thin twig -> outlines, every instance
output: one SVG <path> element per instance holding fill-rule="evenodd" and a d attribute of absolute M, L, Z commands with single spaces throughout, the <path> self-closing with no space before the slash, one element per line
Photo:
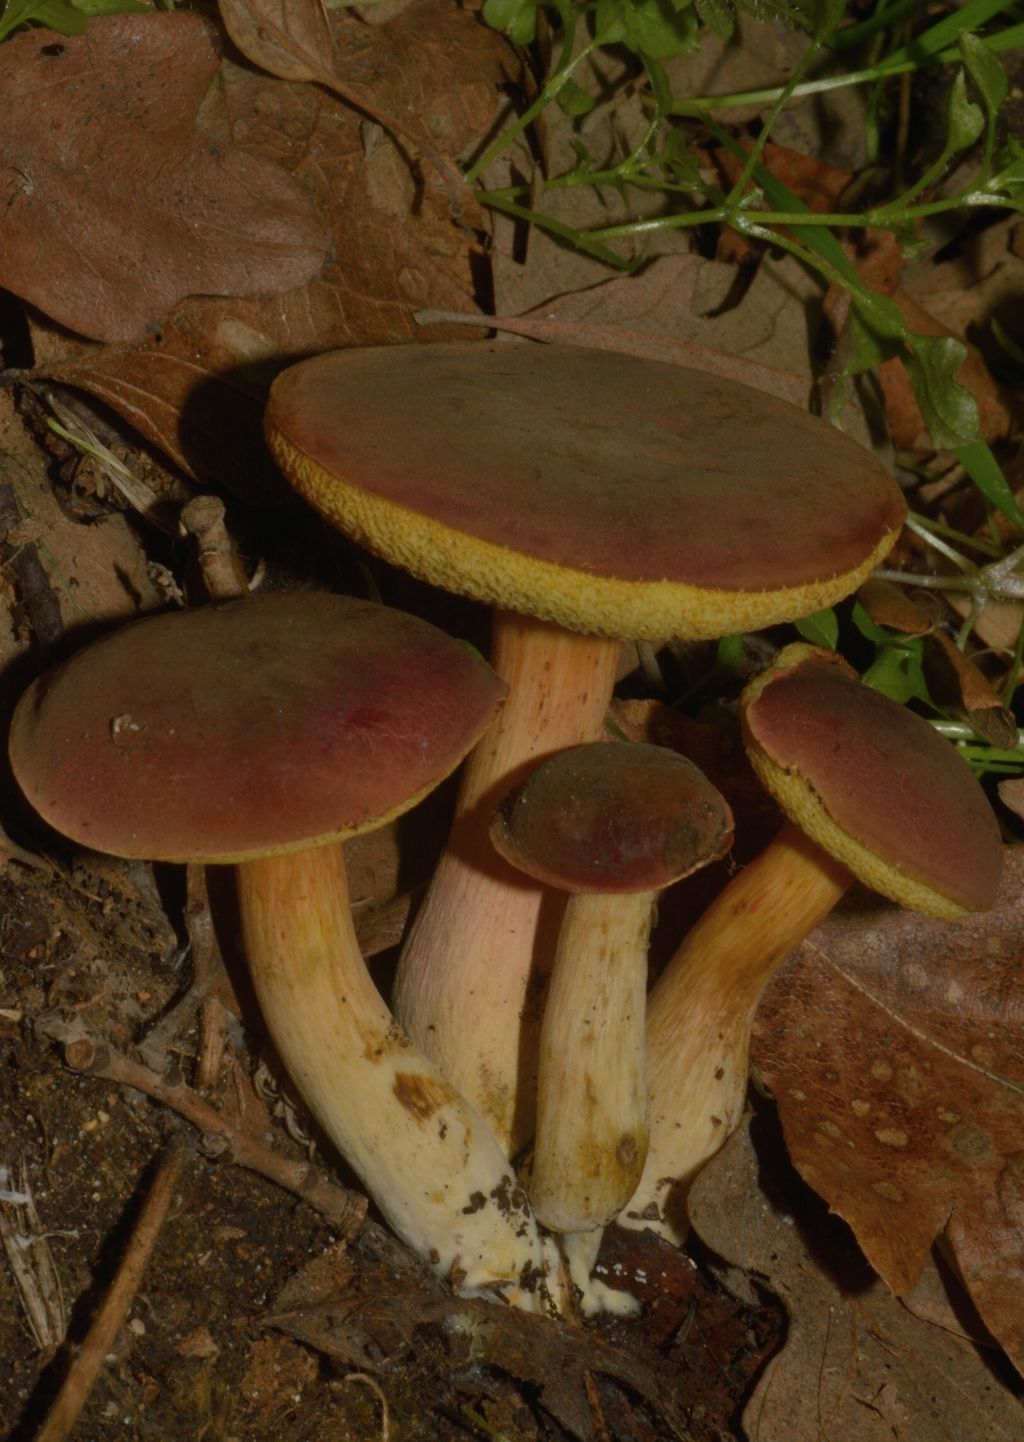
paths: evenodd
<path fill-rule="evenodd" d="M 150 1029 L 137 1048 L 146 1064 L 157 1070 L 165 1063 L 167 1050 L 175 1039 L 187 1028 L 226 973 L 214 927 L 207 888 L 205 867 L 191 863 L 186 866 L 186 900 L 184 916 L 192 967 L 192 977 L 188 988 Z M 206 1047 L 205 1032 L 200 1045 L 201 1053 Z"/>
<path fill-rule="evenodd" d="M 65 1442 L 92 1390 L 103 1362 L 114 1344 L 117 1334 L 134 1299 L 168 1213 L 188 1150 L 182 1138 L 176 1137 L 167 1147 L 144 1203 L 115 1277 L 92 1322 L 81 1347 L 36 1437 L 36 1442 Z"/>
<path fill-rule="evenodd" d="M 38 1030 L 65 1045 L 65 1060 L 72 1069 L 135 1089 L 173 1109 L 207 1137 L 214 1139 L 231 1162 L 264 1176 L 284 1189 L 291 1191 L 323 1215 L 343 1239 L 353 1236 L 361 1224 L 367 1208 L 367 1200 L 333 1183 L 309 1163 L 288 1160 L 234 1126 L 183 1082 L 167 1081 L 157 1073 L 112 1048 L 106 1041 L 92 1037 L 79 1020 L 70 1023 L 51 1018 L 40 1021 Z"/>
<path fill-rule="evenodd" d="M 41 1352 L 52 1353 L 63 1341 L 66 1329 L 66 1310 L 58 1273 L 49 1246 L 49 1235 L 42 1228 L 28 1181 L 26 1165 L 22 1157 L 16 1187 L 10 1167 L 0 1163 L 0 1238 L 34 1339 Z"/>
<path fill-rule="evenodd" d="M 181 511 L 181 525 L 193 538 L 206 592 L 213 601 L 235 598 L 248 593 L 249 584 L 235 545 L 226 525 L 226 509 L 219 497 L 204 494 L 191 499 Z"/>

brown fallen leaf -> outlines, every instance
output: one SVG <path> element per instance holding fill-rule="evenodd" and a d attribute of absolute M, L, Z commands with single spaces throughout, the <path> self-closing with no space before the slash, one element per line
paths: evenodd
<path fill-rule="evenodd" d="M 304 354 L 349 345 L 392 344 L 451 336 L 449 328 L 419 329 L 412 314 L 426 305 L 473 312 L 478 243 L 420 192 L 397 148 L 341 101 L 314 86 L 278 80 L 225 60 L 219 89 L 208 97 L 205 119 L 218 136 L 284 166 L 309 189 L 332 234 L 332 260 L 310 283 L 271 300 L 188 299 L 172 310 L 158 333 L 137 346 L 104 348 L 47 362 L 46 374 L 95 393 L 175 462 L 204 480 L 213 478 L 250 501 L 280 500 L 284 494 L 263 442 L 261 420 L 266 388 L 280 367 Z M 503 38 L 443 0 L 422 0 L 390 25 L 369 31 L 347 16 L 332 20 L 343 67 L 349 35 L 370 36 L 385 102 L 428 107 L 440 144 L 455 154 L 486 130 L 493 117 L 496 89 L 510 53 Z"/>
<path fill-rule="evenodd" d="M 559 343 L 612 351 L 627 355 L 679 365 L 728 378 L 767 392 L 802 407 L 806 404 L 807 385 L 800 378 L 741 357 L 710 349 L 689 340 L 679 339 L 667 334 L 558 318 L 556 305 L 542 306 L 540 314 L 534 312 L 518 317 L 488 316 L 487 323 L 493 329 L 552 344 Z M 475 317 L 445 312 L 423 311 L 417 317 L 422 323 L 479 324 Z M 637 283 L 631 278 L 626 281 L 610 281 L 607 286 L 632 286 Z"/>
<path fill-rule="evenodd" d="M 1007 357 L 991 322 L 997 319 L 1011 336 L 1021 337 L 1021 268 L 1024 257 L 1024 220 L 1013 210 L 972 234 L 961 234 L 955 246 L 942 248 L 948 259 L 938 261 L 925 255 L 907 264 L 904 280 L 905 291 L 958 335 L 970 335 L 996 373 L 1005 369 Z M 1018 426 L 1021 419 L 1021 394 L 1017 387 L 1015 410 Z"/>
<path fill-rule="evenodd" d="M 315 81 L 334 91 L 347 103 L 362 110 L 385 129 L 406 140 L 430 160 L 445 183 L 454 208 L 462 212 L 469 209 L 477 219 L 478 211 L 472 194 L 450 156 L 439 151 L 429 129 L 418 120 L 431 112 L 407 105 L 401 107 L 410 120 L 390 106 L 377 83 L 372 39 L 352 33 L 343 68 L 335 65 L 334 38 L 323 0 L 219 0 L 220 15 L 231 38 L 248 60 L 280 78 L 298 81 Z M 371 52 L 368 70 L 355 66 L 356 52 Z"/>
<path fill-rule="evenodd" d="M 810 361 L 806 353 L 807 320 L 801 309 L 798 326 L 782 302 L 785 295 L 792 304 L 791 286 L 799 286 L 794 266 L 766 263 L 750 284 L 741 306 L 731 307 L 727 300 L 737 281 L 736 268 L 692 254 L 657 257 L 637 275 L 609 280 L 548 299 L 520 315 L 487 318 L 494 328 L 538 340 L 590 346 L 696 368 L 733 378 L 807 409 L 812 382 Z M 441 315 L 423 311 L 418 318 L 424 323 L 437 323 Z"/>
<path fill-rule="evenodd" d="M 912 595 L 905 587 L 879 577 L 870 577 L 856 592 L 857 599 L 877 624 L 907 635 L 925 635 L 939 625 L 942 615 L 942 603 L 932 592 L 920 591 Z"/>
<path fill-rule="evenodd" d="M 308 282 L 321 269 L 328 247 L 324 228 L 303 189 L 281 168 L 232 146 L 223 147 L 196 128 L 196 114 L 217 73 L 219 58 L 213 30 L 199 15 L 181 12 L 102 16 L 92 20 L 82 37 L 69 37 L 38 29 L 14 37 L 0 49 L 0 104 L 5 115 L 5 178 L 0 191 L 0 282 L 71 329 L 107 342 L 139 339 L 176 302 L 189 294 L 274 295 Z"/>
<path fill-rule="evenodd" d="M 747 1128 L 740 1129 L 696 1180 L 689 1199 L 691 1220 L 704 1243 L 735 1266 L 760 1276 L 781 1298 L 791 1318 L 786 1345 L 768 1365 L 743 1413 L 743 1428 L 750 1442 L 979 1442 L 1011 1442 L 1022 1435 L 1024 1411 L 1010 1391 L 999 1384 L 983 1357 L 968 1343 L 911 1315 L 866 1268 L 842 1227 L 830 1223 L 780 1175 L 777 1163 L 778 1137 L 771 1137 L 759 1157 Z M 773 1205 L 762 1183 L 765 1171 L 780 1207 Z"/>
<path fill-rule="evenodd" d="M 219 8 L 223 22 L 231 38 L 245 56 L 263 69 L 283 79 L 299 81 L 324 80 L 329 77 L 333 43 L 327 12 L 322 0 L 219 0 Z"/>
<path fill-rule="evenodd" d="M 676 1395 L 673 1378 L 588 1330 L 575 1329 L 495 1303 L 451 1297 L 421 1282 L 411 1269 L 396 1277 L 393 1262 L 363 1267 L 325 1298 L 323 1274 L 318 1274 L 310 1290 L 315 1300 L 303 1301 L 294 1280 L 288 1287 L 284 1308 L 273 1311 L 265 1323 L 350 1366 L 376 1371 L 399 1357 L 431 1348 L 437 1355 L 433 1365 L 455 1372 L 475 1365 L 499 1370 L 538 1390 L 542 1405 L 564 1429 L 583 1442 L 597 1442 L 601 1435 L 595 1423 L 589 1374 L 598 1373 L 636 1393 L 660 1417 L 662 1442 L 688 1437 L 683 1405 Z"/>
<path fill-rule="evenodd" d="M 988 369 L 979 349 L 970 341 L 958 336 L 966 348 L 966 356 L 955 377 L 972 392 L 978 404 L 980 434 L 985 440 L 994 441 L 1009 436 L 1014 430 L 1013 408 L 1009 391 L 999 384 Z M 897 358 L 884 361 L 877 374 L 885 397 L 893 441 L 899 450 L 932 452 L 933 448 L 906 369 Z M 951 335 L 956 334 L 900 287 L 891 294 L 899 308 L 913 333 L 924 335 Z"/>
<path fill-rule="evenodd" d="M 1024 818 L 1024 778 L 1013 778 L 998 783 L 998 792 L 1001 801 L 1017 815 Z"/>
<path fill-rule="evenodd" d="M 947 925 L 886 906 L 836 914 L 795 953 L 766 992 L 756 1027 L 753 1058 L 777 1100 L 790 1153 L 803 1178 L 850 1224 L 868 1259 L 898 1296 L 915 1287 L 934 1241 L 945 1231 L 963 1281 L 983 1320 L 1020 1370 L 1024 1365 L 1024 848 L 1010 848 L 999 902 L 994 910 Z"/>
<path fill-rule="evenodd" d="M 926 637 L 922 656 L 924 672 L 930 693 L 936 704 L 967 723 L 976 733 L 995 747 L 1013 749 L 1018 743 L 1018 728 L 1015 715 L 1004 702 L 1000 694 L 971 658 L 959 649 L 944 632 L 937 630 Z"/>

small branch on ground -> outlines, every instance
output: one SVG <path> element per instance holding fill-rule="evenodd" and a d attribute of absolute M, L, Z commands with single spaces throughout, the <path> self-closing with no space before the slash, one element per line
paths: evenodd
<path fill-rule="evenodd" d="M 166 1219 L 187 1153 L 187 1146 L 181 1137 L 175 1137 L 166 1148 L 113 1282 L 91 1324 L 84 1341 L 36 1437 L 35 1442 L 63 1442 L 71 1433 L 138 1290 L 144 1272 Z"/>
<path fill-rule="evenodd" d="M 181 524 L 194 541 L 197 559 L 201 569 L 204 587 L 211 601 L 224 600 L 248 594 L 249 584 L 241 560 L 226 525 L 226 508 L 218 497 L 211 495 L 200 495 L 188 502 L 181 511 Z"/>
<path fill-rule="evenodd" d="M 64 1045 L 66 1063 L 74 1070 L 133 1088 L 174 1110 L 209 1138 L 227 1160 L 261 1175 L 294 1194 L 318 1211 L 344 1239 L 351 1238 L 362 1224 L 368 1201 L 330 1181 L 310 1163 L 290 1161 L 235 1127 L 184 1083 L 166 1080 L 156 1072 L 115 1050 L 103 1039 L 93 1037 L 79 1021 L 66 1022 L 51 1016 L 40 1021 L 37 1030 Z"/>
<path fill-rule="evenodd" d="M 190 863 L 186 868 L 187 896 L 184 915 L 192 966 L 192 979 L 187 989 L 164 1015 L 152 1026 L 137 1049 L 148 1066 L 156 1070 L 164 1064 L 170 1044 L 191 1024 L 195 1014 L 205 1003 L 226 972 L 215 932 L 206 883 L 205 866 Z M 200 1044 L 201 1055 L 206 1049 L 205 1033 Z"/>

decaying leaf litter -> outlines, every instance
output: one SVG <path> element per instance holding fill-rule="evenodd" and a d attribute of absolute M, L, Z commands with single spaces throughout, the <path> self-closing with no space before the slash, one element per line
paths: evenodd
<path fill-rule="evenodd" d="M 309 1139 L 308 1123 L 264 1043 L 224 919 L 225 974 L 203 937 L 209 918 L 195 879 L 75 851 L 41 831 L 6 780 L 2 970 L 4 1234 L 21 1265 L 0 1272 L 7 1436 L 33 1437 L 125 1251 L 169 1137 L 180 1128 L 192 1146 L 141 1288 L 78 1425 L 86 1436 L 775 1437 L 950 1437 L 954 1411 L 971 1437 L 1019 1432 L 1020 1294 L 1020 933 L 1016 858 L 997 911 L 949 931 L 855 896 L 781 971 L 759 1018 L 754 1065 L 774 1093 L 793 1162 L 852 1234 L 796 1185 L 768 1111 L 755 1128 L 758 1180 L 742 1135 L 703 1174 L 691 1205 L 697 1264 L 645 1234 L 610 1234 L 604 1272 L 642 1297 L 640 1320 L 566 1327 L 451 1298 L 363 1212 L 350 1176 Z M 527 57 L 467 9 L 429 1 L 325 17 L 313 6 L 224 6 L 228 39 L 195 14 L 100 16 L 79 36 L 25 29 L 0 46 L 0 86 L 19 122 L 5 142 L 3 362 L 4 657 L 10 706 L 30 677 L 118 620 L 202 600 L 211 556 L 264 589 L 310 585 L 380 595 L 484 646 L 484 617 L 360 554 L 287 499 L 260 442 L 260 416 L 268 379 L 291 359 L 330 347 L 483 336 L 492 315 L 520 334 L 699 364 L 807 404 L 842 404 L 844 427 L 896 454 L 915 511 L 981 540 L 965 571 L 999 588 L 941 592 L 965 614 L 983 597 L 970 675 L 944 724 L 977 758 L 978 683 L 1014 708 L 1005 682 L 1020 626 L 1013 572 L 991 569 L 1022 540 L 1011 507 L 990 514 L 955 462 L 960 434 L 935 440 L 898 352 L 853 389 L 848 295 L 754 233 L 657 229 L 622 243 L 642 269 L 617 278 L 604 259 L 563 246 L 509 205 L 485 208 L 462 178 L 499 125 L 531 100 L 549 36 Z M 943 212 L 909 258 L 884 230 L 848 250 L 874 292 L 895 298 L 912 329 L 976 345 L 960 376 L 975 396 L 982 429 L 1015 487 L 1021 222 L 987 210 L 963 235 Z M 740 679 L 779 643 L 773 635 L 724 646 L 631 651 L 622 680 L 617 725 L 687 750 L 724 789 L 740 819 L 735 860 L 748 861 L 776 822 L 738 759 L 729 705 Z M 620 101 L 575 121 L 550 105 L 532 137 L 499 155 L 483 176 L 489 192 L 526 183 L 536 204 L 545 180 L 641 143 L 649 113 L 628 52 L 604 49 L 592 59 L 597 83 Z M 848 89 L 782 111 L 762 160 L 779 183 L 817 212 L 848 210 L 851 178 L 865 171 L 863 91 Z M 359 933 L 386 987 L 393 951 L 442 843 L 450 794 L 398 827 L 354 846 Z M 806 40 L 795 30 L 742 17 L 739 45 L 703 32 L 699 48 L 665 61 L 675 95 L 740 92 L 784 83 Z M 903 698 L 928 696 L 925 646 L 867 597 L 839 615 L 854 660 Z M 659 215 L 660 200 L 618 185 L 551 188 L 542 207 L 576 232 Z M 227 529 L 188 544 L 177 527 L 183 503 L 208 488 L 225 497 Z M 693 894 L 666 901 L 654 952 L 665 954 L 726 869 Z M 944 559 L 919 532 L 907 533 L 888 566 L 935 574 Z M 743 164 L 692 130 L 699 172 L 730 184 Z M 189 947 L 203 982 L 175 1032 L 148 1033 L 188 987 Z M 748 144 L 766 102 L 711 112 Z M 970 151 L 928 193 L 961 192 Z M 939 109 L 938 91 L 917 79 L 905 99 Z M 948 604 L 924 629 L 958 625 Z M 937 1404 L 929 1376 L 958 1400 Z M 212 877 L 215 915 L 229 904 Z"/>

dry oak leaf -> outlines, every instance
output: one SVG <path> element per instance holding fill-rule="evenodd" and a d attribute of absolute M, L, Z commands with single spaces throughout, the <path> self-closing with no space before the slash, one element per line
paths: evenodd
<path fill-rule="evenodd" d="M 574 1328 L 491 1301 L 453 1297 L 441 1292 L 434 1281 L 409 1270 L 397 1275 L 394 1266 L 379 1265 L 363 1267 L 323 1300 L 303 1300 L 296 1285 L 289 1284 L 285 1306 L 279 1305 L 262 1321 L 347 1366 L 369 1371 L 393 1369 L 402 1358 L 433 1356 L 433 1366 L 443 1377 L 500 1371 L 536 1392 L 540 1404 L 568 1434 L 582 1442 L 599 1442 L 609 1435 L 594 1416 L 591 1375 L 597 1373 L 641 1401 L 645 1409 L 657 1416 L 663 1442 L 690 1436 L 678 1381 L 657 1355 L 639 1356 L 606 1340 L 599 1332 Z M 314 1286 L 322 1296 L 323 1275 Z"/>
<path fill-rule="evenodd" d="M 867 1269 L 840 1224 L 818 1217 L 783 1176 L 772 1175 L 773 1190 L 781 1188 L 786 1211 L 776 1210 L 759 1181 L 759 1161 L 775 1174 L 770 1145 L 759 1158 L 746 1126 L 737 1132 L 696 1180 L 689 1201 L 691 1219 L 702 1240 L 734 1266 L 764 1277 L 785 1305 L 791 1322 L 785 1346 L 767 1365 L 742 1415 L 744 1434 L 752 1442 L 980 1442 L 1013 1442 L 1023 1434 L 1024 1410 L 971 1344 L 910 1314 Z"/>
<path fill-rule="evenodd" d="M 642 323 L 645 317 L 627 316 L 625 325 L 617 322 L 614 299 L 634 294 L 648 316 L 644 293 L 650 293 L 652 279 L 658 288 L 671 276 L 687 276 L 688 262 L 714 266 L 696 256 L 659 257 L 641 276 L 613 280 L 548 302 L 521 316 L 488 316 L 488 324 L 494 329 L 541 342 L 571 344 L 680 365 L 744 383 L 802 407 L 806 404 L 808 385 L 798 376 L 669 332 L 675 316 L 663 313 L 658 317 L 664 329 L 650 329 Z M 417 318 L 422 322 L 472 324 L 474 318 L 442 312 L 423 311 Z M 690 328 L 697 331 L 700 322 L 693 317 Z M 611 307 L 601 304 L 611 299 Z M 602 312 L 609 312 L 607 321 Z"/>
<path fill-rule="evenodd" d="M 266 389 L 277 370 L 306 354 L 338 347 L 451 338 L 450 328 L 419 329 L 412 315 L 426 305 L 473 312 L 478 247 L 474 238 L 451 223 L 445 203 L 433 208 L 429 190 L 417 185 L 398 149 L 337 97 L 316 86 L 281 80 L 225 59 L 221 86 L 208 98 L 203 120 L 222 140 L 279 163 L 308 188 L 333 237 L 333 258 L 310 283 L 272 300 L 189 298 L 173 309 L 157 334 L 134 347 L 111 347 L 48 362 L 45 374 L 96 394 L 174 461 L 202 479 L 215 479 L 250 501 L 273 499 L 276 476 L 262 438 L 261 418 Z M 455 154 L 471 144 L 491 125 L 509 52 L 504 39 L 446 0 L 422 0 L 388 26 L 371 29 L 346 16 L 332 19 L 341 71 L 352 54 L 361 74 L 374 54 L 382 103 L 397 105 L 401 93 L 428 116 L 436 144 Z"/>
<path fill-rule="evenodd" d="M 44 29 L 25 32 L 0 47 L 0 100 L 5 118 L 0 186 L 0 283 L 71 329 L 105 342 L 139 340 L 174 303 L 189 294 L 270 296 L 300 286 L 317 274 L 326 258 L 328 238 L 312 204 L 298 183 L 281 168 L 235 147 L 221 145 L 195 127 L 196 114 L 219 69 L 215 32 L 199 15 L 181 12 L 105 16 L 92 20 L 83 36 L 68 38 Z"/>
<path fill-rule="evenodd" d="M 933 1243 L 944 1231 L 969 1294 L 986 1326 L 1019 1370 L 1024 1371 L 1024 847 L 1007 851 L 1003 886 L 995 910 L 951 923 L 937 922 L 887 906 L 837 913 L 795 952 L 768 989 L 757 1018 L 754 1059 L 776 1098 L 790 1154 L 801 1175 L 852 1228 L 868 1260 L 898 1296 L 914 1289 Z"/>
<path fill-rule="evenodd" d="M 430 111 L 407 103 L 397 110 L 389 106 L 378 85 L 371 43 L 366 47 L 371 53 L 370 69 L 362 74 L 353 64 L 353 55 L 346 55 L 345 73 L 334 64 L 334 44 L 329 18 L 323 0 L 219 0 L 220 15 L 227 31 L 245 57 L 269 73 L 284 79 L 319 82 L 428 157 L 445 182 L 454 210 L 472 209 L 474 220 L 479 223 L 479 212 L 471 191 L 450 158 L 440 153 L 429 137 Z"/>

